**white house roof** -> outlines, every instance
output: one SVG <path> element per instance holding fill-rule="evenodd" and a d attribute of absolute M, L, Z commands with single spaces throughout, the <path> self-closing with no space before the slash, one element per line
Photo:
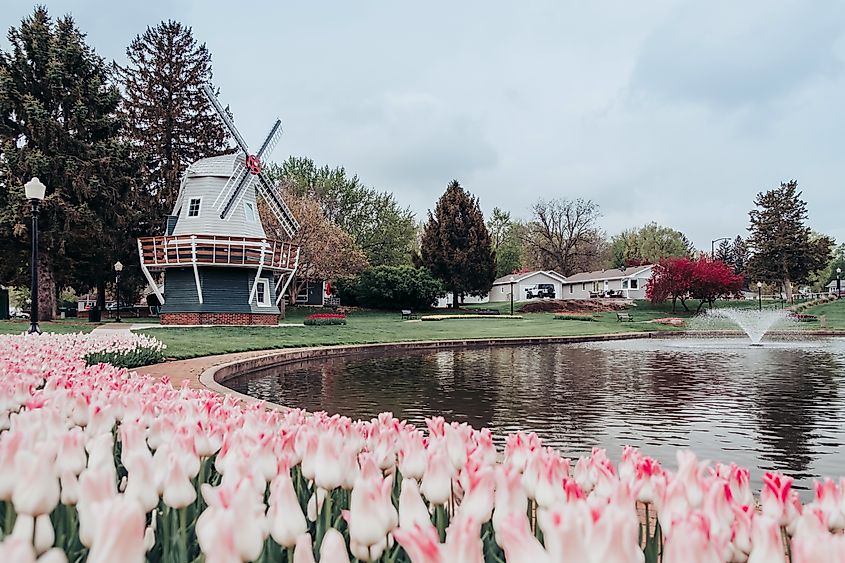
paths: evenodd
<path fill-rule="evenodd" d="M 543 274 L 556 279 L 561 282 L 565 282 L 568 279 L 554 271 L 548 270 L 550 271 L 534 271 L 508 275 L 500 277 L 493 282 L 493 285 L 506 285 L 512 283 L 518 283 L 537 274 Z"/>
<path fill-rule="evenodd" d="M 833 280 L 826 286 L 829 288 L 835 288 L 837 284 L 837 280 Z M 842 284 L 845 285 L 845 283 Z"/>
<path fill-rule="evenodd" d="M 609 269 L 575 274 L 566 278 L 566 283 L 579 283 L 597 281 L 620 279 L 631 278 L 636 276 L 653 268 L 653 265 L 642 265 L 634 267 L 622 269 Z"/>

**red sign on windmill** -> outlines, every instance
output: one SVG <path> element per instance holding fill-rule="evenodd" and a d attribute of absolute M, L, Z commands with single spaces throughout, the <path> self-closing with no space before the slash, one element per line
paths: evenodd
<path fill-rule="evenodd" d="M 261 163 L 259 159 L 256 155 L 247 155 L 245 161 L 245 165 L 248 170 L 251 174 L 256 175 L 260 174 L 261 170 Z"/>

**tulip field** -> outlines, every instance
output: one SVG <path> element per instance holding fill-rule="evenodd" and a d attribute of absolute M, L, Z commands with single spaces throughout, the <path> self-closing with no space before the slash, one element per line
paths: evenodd
<path fill-rule="evenodd" d="M 603 449 L 573 461 L 546 447 L 535 434 L 513 433 L 498 451 L 489 431 L 434 418 L 418 429 L 385 413 L 367 422 L 299 410 L 272 410 L 207 391 L 173 387 L 168 381 L 141 376 L 121 367 L 162 351 L 161 344 L 146 336 L 46 335 L 0 337 L 0 562 L 176 562 L 349 563 L 355 561 L 431 563 L 547 563 L 727 562 L 774 563 L 845 562 L 845 479 L 817 481 L 814 496 L 802 504 L 787 475 L 765 473 L 762 491 L 751 491 L 749 471 L 736 466 L 699 461 L 692 452 L 678 451 L 676 467 L 664 467 L 635 448 L 626 448 L 615 465 Z"/>

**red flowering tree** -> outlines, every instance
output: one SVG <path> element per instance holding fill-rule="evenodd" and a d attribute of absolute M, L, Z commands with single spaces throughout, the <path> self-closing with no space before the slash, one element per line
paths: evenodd
<path fill-rule="evenodd" d="M 705 302 L 711 305 L 717 298 L 739 296 L 743 285 L 743 277 L 734 273 L 733 269 L 723 262 L 710 260 L 703 258 L 694 261 L 688 258 L 671 258 L 660 261 L 653 269 L 652 276 L 646 284 L 646 297 L 653 303 L 664 302 L 671 298 L 674 313 L 678 300 L 686 311 L 690 310 L 686 303 L 686 299 L 691 298 L 700 300 L 696 313 L 700 311 Z"/>
<path fill-rule="evenodd" d="M 693 275 L 693 262 L 688 258 L 668 258 L 662 260 L 654 266 L 651 277 L 646 284 L 646 297 L 653 303 L 660 303 L 671 299 L 673 306 L 672 311 L 675 311 L 677 301 L 680 301 L 686 311 L 690 311 L 685 302 L 690 293 Z"/>
<path fill-rule="evenodd" d="M 733 268 L 724 262 L 717 260 L 710 260 L 702 258 L 693 264 L 692 283 L 690 289 L 690 296 L 695 299 L 699 298 L 700 302 L 696 312 L 700 311 L 705 301 L 712 307 L 714 301 L 719 298 L 740 297 L 742 293 L 742 289 L 744 278 L 734 272 Z"/>

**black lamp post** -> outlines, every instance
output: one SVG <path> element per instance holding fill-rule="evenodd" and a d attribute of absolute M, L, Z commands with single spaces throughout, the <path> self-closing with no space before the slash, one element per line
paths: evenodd
<path fill-rule="evenodd" d="M 761 282 L 757 282 L 758 294 L 758 307 L 759 311 L 762 311 L 762 291 L 763 283 Z"/>
<path fill-rule="evenodd" d="M 711 241 L 711 259 L 715 261 L 715 243 L 718 242 L 726 240 L 730 240 L 730 237 L 720 237 L 722 238 L 718 238 Z"/>
<path fill-rule="evenodd" d="M 122 271 L 123 267 L 122 263 L 119 261 L 114 264 L 114 268 L 116 277 L 116 317 L 114 322 L 118 323 L 122 322 L 120 315 L 120 275 Z"/>
<path fill-rule="evenodd" d="M 38 323 L 39 318 L 38 305 L 38 274 L 37 270 L 38 256 L 38 217 L 40 202 L 45 198 L 46 188 L 36 176 L 24 185 L 26 198 L 30 201 L 31 207 L 31 297 L 30 317 L 31 323 L 27 334 L 42 334 Z"/>
<path fill-rule="evenodd" d="M 837 298 L 841 297 L 841 268 L 838 267 L 836 270 L 837 276 Z"/>
<path fill-rule="evenodd" d="M 509 282 L 510 280 L 510 315 L 513 316 L 514 314 L 514 297 L 513 292 L 514 280 L 513 276 L 511 276 Z"/>

